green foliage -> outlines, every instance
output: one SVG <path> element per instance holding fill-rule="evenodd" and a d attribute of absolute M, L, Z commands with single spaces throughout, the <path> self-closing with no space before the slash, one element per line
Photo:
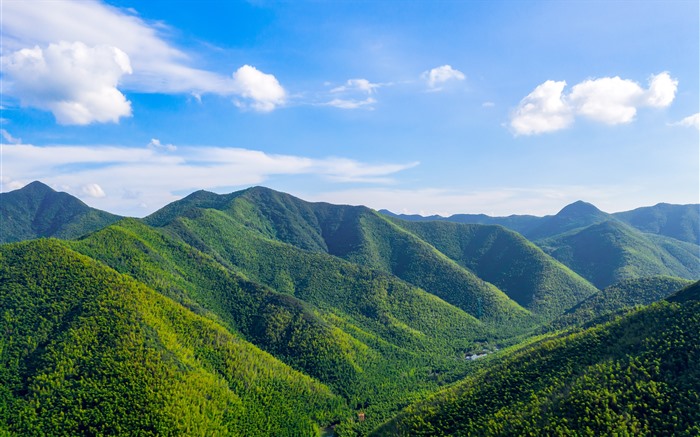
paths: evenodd
<path fill-rule="evenodd" d="M 700 411 L 697 407 L 700 397 L 700 302 L 692 302 L 682 305 L 662 302 L 594 328 L 557 338 L 546 339 L 513 350 L 455 386 L 442 391 L 433 397 L 408 408 L 394 419 L 377 429 L 374 435 L 472 435 L 495 436 L 526 435 L 649 435 L 697 435 Z"/>
<path fill-rule="evenodd" d="M 657 234 L 674 238 L 683 241 L 700 245 L 700 205 L 695 204 L 691 205 L 675 205 L 660 203 L 654 206 L 638 208 L 631 211 L 616 213 L 612 215 L 643 232 Z"/>
<path fill-rule="evenodd" d="M 598 291 L 595 287 L 518 234 L 499 226 L 470 225 L 445 222 L 399 222 L 399 224 L 428 242 L 457 263 L 474 272 L 481 278 L 495 285 L 522 306 L 544 316 L 553 317 L 590 295 Z"/>
<path fill-rule="evenodd" d="M 630 308 L 639 305 L 646 305 L 660 300 L 670 295 L 674 292 L 692 283 L 688 280 L 664 276 L 655 276 L 653 277 L 624 280 L 592 295 L 567 311 L 546 327 L 547 330 L 563 328 L 569 326 L 579 326 L 624 309 Z"/>
<path fill-rule="evenodd" d="M 668 301 L 673 302 L 699 301 L 700 301 L 700 281 L 696 281 L 698 282 L 693 283 L 671 295 L 667 299 Z"/>
<path fill-rule="evenodd" d="M 117 221 L 119 217 L 102 211 L 91 208 L 78 199 L 66 193 L 58 192 L 39 182 L 32 182 L 23 188 L 7 193 L 0 193 L 0 243 L 13 242 L 42 237 L 75 238 L 106 226 Z"/>
<path fill-rule="evenodd" d="M 601 289 L 622 280 L 657 275 L 674 276 L 689 279 L 700 277 L 700 259 L 697 246 L 665 237 L 641 233 L 618 221 L 606 221 L 573 232 L 539 241 L 538 245 L 545 251 L 575 271 Z"/>
<path fill-rule="evenodd" d="M 0 250 L 0 298 L 2 302 L 0 372 L 0 423 L 7 429 L 22 435 L 140 434 L 145 435 L 311 435 L 318 433 L 318 425 L 329 423 L 346 414 L 344 401 L 332 394 L 327 387 L 292 369 L 210 320 L 197 315 L 139 283 L 69 249 L 63 244 L 49 240 L 2 246 Z"/>

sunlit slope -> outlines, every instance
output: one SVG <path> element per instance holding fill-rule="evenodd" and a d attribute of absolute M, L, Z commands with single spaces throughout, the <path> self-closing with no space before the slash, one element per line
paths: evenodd
<path fill-rule="evenodd" d="M 700 411 L 697 407 L 700 397 L 700 302 L 689 300 L 682 304 L 662 302 L 634 312 L 605 324 L 559 338 L 547 339 L 517 349 L 487 364 L 483 370 L 433 397 L 408 408 L 394 419 L 376 430 L 375 435 L 435 436 L 452 435 L 504 436 L 521 435 L 697 435 L 700 431 Z"/>
<path fill-rule="evenodd" d="M 226 232 L 226 228 L 238 228 L 237 233 L 226 240 L 239 240 L 243 238 L 255 238 L 263 244 L 276 240 L 306 251 L 332 255 L 362 266 L 385 271 L 427 291 L 479 318 L 506 320 L 527 315 L 525 311 L 497 288 L 442 254 L 429 244 L 368 208 L 308 203 L 285 194 L 258 187 L 223 197 L 200 192 L 172 205 L 146 219 L 147 223 L 159 226 L 167 224 L 164 218 L 178 217 L 168 209 L 181 211 L 181 217 L 191 222 L 190 229 L 200 217 L 192 219 L 197 212 L 206 208 L 220 212 L 216 218 L 210 213 L 207 219 L 217 221 L 217 232 Z M 249 236 L 242 237 L 243 230 L 249 231 Z"/>
<path fill-rule="evenodd" d="M 640 305 L 647 305 L 665 298 L 693 282 L 689 280 L 665 276 L 653 276 L 649 277 L 623 280 L 600 291 L 595 293 L 573 307 L 550 324 L 550 329 L 557 329 L 569 326 L 580 325 L 594 321 L 603 316 L 614 313 L 620 310 Z"/>
<path fill-rule="evenodd" d="M 314 435 L 320 426 L 346 413 L 345 403 L 325 386 L 294 370 L 209 319 L 199 316 L 142 284 L 70 249 L 54 239 L 0 246 L 0 297 L 2 302 L 0 372 L 0 427 L 20 435 L 135 434 L 144 435 Z"/>

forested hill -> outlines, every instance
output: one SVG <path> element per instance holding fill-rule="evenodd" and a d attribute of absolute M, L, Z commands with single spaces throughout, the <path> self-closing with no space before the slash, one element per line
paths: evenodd
<path fill-rule="evenodd" d="M 584 326 L 617 318 L 622 311 L 638 314 L 662 314 L 670 321 L 697 296 L 697 287 L 671 293 L 689 282 L 668 276 L 638 278 L 648 270 L 630 268 L 636 258 L 645 267 L 648 256 L 630 257 L 623 251 L 643 247 L 638 234 L 678 257 L 685 242 L 676 247 L 663 243 L 671 238 L 642 233 L 619 220 L 587 223 L 600 212 L 588 204 L 577 205 L 555 220 L 564 233 L 534 243 L 503 226 L 436 222 L 414 222 L 388 217 L 366 207 L 307 202 L 260 186 L 224 195 L 198 191 L 141 220 L 103 215 L 70 196 L 37 183 L 3 196 L 7 211 L 34 211 L 34 220 L 53 233 L 74 239 L 35 239 L 37 227 L 23 236 L 31 241 L 0 244 L 0 435 L 94 435 L 105 434 L 172 435 L 367 435 L 407 406 L 430 397 L 446 386 L 467 387 L 500 362 L 504 379 L 493 377 L 492 403 L 474 397 L 475 403 L 517 409 L 513 399 L 530 408 L 517 391 L 527 372 L 518 370 L 520 356 L 547 379 L 524 384 L 540 400 L 567 396 L 557 391 L 569 370 L 584 376 L 589 366 L 613 364 L 627 370 L 625 359 L 646 361 L 648 341 L 614 325 L 582 331 Z M 590 259 L 618 273 L 608 278 L 633 276 L 601 291 L 563 262 L 596 280 L 585 260 Z M 613 239 L 594 231 L 589 242 L 599 253 L 582 251 L 578 241 L 598 227 L 610 227 Z M 645 386 L 668 382 L 636 374 L 636 366 L 628 378 Z M 677 344 L 665 344 L 669 337 L 660 336 L 656 348 L 675 356 Z M 555 333 L 532 337 L 561 327 L 581 331 L 569 338 Z M 670 296 L 668 302 L 654 305 L 647 313 L 631 308 Z M 651 316 L 643 321 L 661 332 L 670 328 Z M 515 421 L 539 430 L 543 425 L 522 416 Z M 609 263 L 609 256 L 625 258 L 626 264 Z M 66 214 L 71 204 L 86 213 Z M 588 218 L 576 219 L 579 210 L 588 211 Z M 590 357 L 583 357 L 583 347 L 592 346 Z M 109 218 L 105 224 L 85 217 Z M 428 420 L 435 411 L 420 414 Z"/>
<path fill-rule="evenodd" d="M 673 276 L 693 280 L 700 277 L 700 247 L 697 235 L 700 230 L 699 205 L 674 205 L 662 204 L 621 213 L 609 214 L 586 202 L 579 201 L 565 207 L 555 215 L 542 217 L 522 216 L 497 217 L 458 215 L 446 218 L 433 216 L 427 218 L 439 221 L 469 222 L 498 224 L 521 233 L 550 255 L 601 289 L 622 280 L 662 275 Z M 425 218 L 413 216 L 390 215 L 414 222 L 423 222 Z"/>
<path fill-rule="evenodd" d="M 0 243 L 19 241 L 42 237 L 74 238 L 102 228 L 117 221 L 120 217 L 88 206 L 78 199 L 66 193 L 55 191 L 41 182 L 35 181 L 18 190 L 0 194 Z"/>
<path fill-rule="evenodd" d="M 0 323 L 3 342 L 0 357 L 0 431 L 20 436 L 46 435 L 314 435 L 321 426 L 347 415 L 346 402 L 322 384 L 298 372 L 227 330 L 214 320 L 200 316 L 140 283 L 68 248 L 66 244 L 52 239 L 0 246 L 0 298 L 3 314 Z"/>
<path fill-rule="evenodd" d="M 428 436 L 466 435 L 495 436 L 532 435 L 624 435 L 647 436 L 700 434 L 700 345 L 700 303 L 689 295 L 682 303 L 657 303 L 602 325 L 557 338 L 548 338 L 506 351 L 500 359 L 491 361 L 480 371 L 454 386 L 408 408 L 394 419 L 376 430 L 373 435 Z"/>
<path fill-rule="evenodd" d="M 400 220 L 390 220 L 369 208 L 306 202 L 289 195 L 260 187 L 226 195 L 198 192 L 166 207 L 145 219 L 146 223 L 171 229 L 185 238 L 182 224 L 187 223 L 201 227 L 204 220 L 224 234 L 240 228 L 235 235 L 245 234 L 259 241 L 270 239 L 284 242 L 300 249 L 332 255 L 357 264 L 387 272 L 427 291 L 479 318 L 501 318 L 517 310 L 514 302 L 544 317 L 552 317 L 594 292 L 596 288 L 521 237 L 500 227 L 486 226 L 450 226 L 425 223 L 420 226 Z M 211 250 L 220 243 L 207 240 L 205 229 L 195 230 L 197 240 Z"/>

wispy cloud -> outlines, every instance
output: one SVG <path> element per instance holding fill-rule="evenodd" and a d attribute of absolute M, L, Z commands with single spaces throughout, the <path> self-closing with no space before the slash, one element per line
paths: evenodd
<path fill-rule="evenodd" d="M 668 124 L 671 126 L 676 126 L 696 128 L 696 129 L 700 130 L 700 113 L 695 113 L 680 120 L 680 121 Z"/>
<path fill-rule="evenodd" d="M 576 116 L 582 116 L 595 121 L 611 125 L 630 123 L 635 119 L 638 108 L 643 107 L 663 108 L 669 106 L 674 100 L 678 83 L 667 71 L 650 77 L 648 89 L 644 89 L 636 82 L 618 77 L 607 77 L 586 80 L 573 86 L 569 94 L 564 94 L 565 81 L 546 81 L 525 97 L 511 115 L 510 125 L 515 135 L 534 135 L 564 129 L 572 125 Z"/>
<path fill-rule="evenodd" d="M 325 106 L 330 106 L 342 109 L 356 109 L 364 107 L 367 109 L 373 109 L 372 105 L 377 102 L 375 98 L 369 97 L 363 100 L 345 99 L 340 99 L 336 98 L 323 104 Z"/>
<path fill-rule="evenodd" d="M 370 82 L 369 80 L 360 78 L 361 79 L 350 79 L 343 85 L 332 89 L 330 93 L 336 93 L 352 91 L 358 91 L 363 92 L 369 94 L 373 94 L 377 89 L 384 85 L 383 84 L 375 83 Z"/>
<path fill-rule="evenodd" d="M 3 149 L 4 169 L 3 191 L 38 179 L 83 198 L 91 198 L 90 204 L 116 213 L 141 216 L 179 198 L 180 193 L 203 189 L 244 186 L 262 183 L 273 175 L 312 175 L 331 183 L 392 183 L 394 174 L 416 166 L 418 162 L 400 163 L 370 163 L 344 158 L 332 157 L 319 159 L 293 155 L 271 154 L 256 150 L 238 148 L 164 145 L 154 138 L 147 147 L 135 148 L 112 146 L 63 146 L 8 145 Z"/>

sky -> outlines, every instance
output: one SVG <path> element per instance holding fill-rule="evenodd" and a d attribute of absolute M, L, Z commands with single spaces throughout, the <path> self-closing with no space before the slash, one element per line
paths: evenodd
<path fill-rule="evenodd" d="M 1 191 L 8 192 L 36 180 L 78 197 L 90 206 L 123 215 L 142 217 L 200 188 L 224 194 L 260 184 L 307 200 L 367 206 L 402 213 L 432 214 L 483 213 L 492 215 L 553 214 L 572 201 L 585 200 L 610 213 L 660 203 L 700 203 L 700 9 L 699 1 L 407 1 L 397 0 L 355 1 L 116 0 L 112 1 L 2 0 L 0 66 Z"/>

